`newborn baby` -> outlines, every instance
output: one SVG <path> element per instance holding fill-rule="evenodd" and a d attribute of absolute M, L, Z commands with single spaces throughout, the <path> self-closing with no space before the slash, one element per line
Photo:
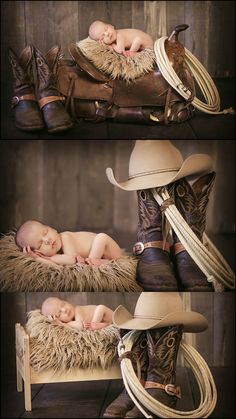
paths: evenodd
<path fill-rule="evenodd" d="M 140 30 L 136 29 L 116 29 L 110 24 L 105 23 L 101 21 L 94 21 L 89 28 L 89 37 L 92 39 L 105 44 L 118 53 L 122 54 L 125 56 L 134 56 L 137 52 L 142 50 L 146 48 L 153 48 L 153 41 L 151 37 L 146 33 Z"/>
<path fill-rule="evenodd" d="M 111 237 L 104 233 L 97 234 L 92 232 L 73 232 L 67 231 L 59 233 L 53 228 L 33 220 L 29 220 L 20 226 L 16 234 L 16 243 L 25 253 L 34 258 L 38 258 L 43 262 L 51 264 L 68 265 L 77 263 L 80 264 L 97 265 L 98 266 L 111 260 L 120 258 L 122 254 L 121 248 Z"/>
<path fill-rule="evenodd" d="M 54 321 L 58 324 L 66 325 L 76 329 L 76 330 L 89 329 L 100 329 L 106 327 L 112 323 L 112 317 L 113 311 L 109 308 L 104 305 L 94 305 L 78 306 L 74 306 L 68 302 L 54 297 L 48 297 L 43 303 L 41 309 L 41 313 L 52 321 Z"/>

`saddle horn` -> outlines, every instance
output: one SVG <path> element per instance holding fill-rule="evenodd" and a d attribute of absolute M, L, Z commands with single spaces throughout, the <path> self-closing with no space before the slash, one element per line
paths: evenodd
<path fill-rule="evenodd" d="M 178 36 L 180 32 L 185 30 L 190 26 L 186 24 L 179 24 L 181 25 L 177 25 L 171 34 L 168 39 L 168 41 L 173 42 L 179 41 L 178 40 Z"/>

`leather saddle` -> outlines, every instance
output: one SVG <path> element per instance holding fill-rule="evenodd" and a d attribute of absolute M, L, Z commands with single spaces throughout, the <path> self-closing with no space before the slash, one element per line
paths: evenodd
<path fill-rule="evenodd" d="M 127 83 L 124 79 L 118 78 L 113 79 L 96 68 L 90 60 L 84 56 L 75 43 L 70 44 L 68 48 L 72 59 L 61 59 L 59 64 L 58 73 L 57 87 L 61 94 L 66 97 L 66 108 L 73 118 L 83 118 L 90 121 L 99 122 L 107 119 L 111 119 L 117 122 L 121 122 L 147 124 L 151 124 L 175 122 L 182 122 L 192 117 L 194 109 L 191 102 L 195 95 L 194 81 L 190 71 L 184 60 L 184 48 L 178 40 L 178 36 L 179 32 L 186 29 L 189 25 L 180 25 L 175 28 L 170 37 L 166 40 L 165 47 L 167 55 L 180 79 L 191 92 L 191 98 L 187 101 L 181 97 L 167 82 L 156 65 L 152 70 L 142 76 L 137 78 L 132 83 Z"/>

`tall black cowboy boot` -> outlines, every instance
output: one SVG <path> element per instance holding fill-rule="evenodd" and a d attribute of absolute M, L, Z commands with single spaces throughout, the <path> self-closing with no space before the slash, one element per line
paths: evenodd
<path fill-rule="evenodd" d="M 46 57 L 35 47 L 34 49 L 35 78 L 36 94 L 38 100 L 39 106 L 42 111 L 44 120 L 46 124 L 49 133 L 56 133 L 70 129 L 73 125 L 70 117 L 62 103 L 65 99 L 65 97 L 61 96 L 56 86 L 57 86 L 58 63 L 61 55 L 60 48 L 59 46 L 54 47 L 47 53 Z"/>
<path fill-rule="evenodd" d="M 177 282 L 174 275 L 171 262 L 169 255 L 169 242 L 163 243 L 162 220 L 162 213 L 160 207 L 154 198 L 150 189 L 137 191 L 138 199 L 138 205 L 139 219 L 137 235 L 138 242 L 134 245 L 133 253 L 138 256 L 137 275 L 137 283 L 147 291 L 177 291 Z"/>
<path fill-rule="evenodd" d="M 19 57 L 16 54 L 10 47 L 9 51 L 9 55 L 13 76 L 13 89 L 12 108 L 14 108 L 15 118 L 15 124 L 17 128 L 27 131 L 34 131 L 44 129 L 44 124 L 40 110 L 38 106 L 37 100 L 35 95 L 34 86 L 32 82 L 32 46 L 28 46 L 24 48 Z"/>
<path fill-rule="evenodd" d="M 105 418 L 124 418 L 126 413 L 134 407 L 134 403 L 128 394 L 125 387 L 122 392 L 106 409 L 103 416 Z M 141 377 L 140 381 L 142 385 L 144 385 L 146 378 L 147 364 L 148 366 L 147 357 L 147 343 L 146 332 L 141 332 L 134 344 L 134 348 L 132 352 L 134 359 L 134 370 L 136 365 L 135 359 L 137 359 L 140 365 L 141 371 Z M 128 329 L 123 332 L 128 333 Z M 130 359 L 132 360 L 132 356 Z M 122 336 L 122 329 L 121 334 Z"/>
<path fill-rule="evenodd" d="M 181 397 L 180 388 L 175 386 L 176 378 L 176 362 L 179 348 L 182 336 L 183 326 L 179 325 L 180 326 L 174 326 L 157 329 L 152 329 L 147 331 L 148 367 L 146 381 L 144 386 L 149 394 L 155 399 L 171 408 L 175 408 L 177 399 Z M 125 418 L 143 418 L 144 416 L 135 405 L 134 408 L 126 414 Z"/>
<path fill-rule="evenodd" d="M 175 200 L 176 206 L 180 213 L 197 236 L 201 241 L 205 229 L 207 204 L 209 199 L 209 195 L 213 185 L 215 177 L 215 172 L 214 172 L 204 175 L 194 182 L 192 186 L 187 182 L 186 178 L 183 178 L 175 182 Z M 213 291 L 212 285 L 208 282 L 206 277 L 188 253 L 180 242 L 175 233 L 174 238 L 175 242 L 174 247 L 174 263 L 176 274 L 179 284 L 179 289 L 182 291 Z"/>

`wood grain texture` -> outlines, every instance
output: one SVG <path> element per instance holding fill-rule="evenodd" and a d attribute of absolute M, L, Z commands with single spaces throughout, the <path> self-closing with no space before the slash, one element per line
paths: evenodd
<path fill-rule="evenodd" d="M 212 76 L 219 76 L 228 77 L 234 75 L 234 48 L 232 48 L 232 36 L 234 28 L 234 1 L 210 1 L 206 2 L 198 1 L 125 1 L 77 1 L 17 1 L 11 2 L 1 1 L 3 29 L 2 36 L 4 61 L 3 65 L 6 72 L 6 49 L 9 44 L 19 50 L 28 44 L 34 44 L 45 52 L 55 44 L 60 44 L 67 57 L 68 55 L 67 48 L 68 44 L 82 39 L 88 36 L 88 29 L 90 24 L 97 19 L 110 22 L 118 28 L 134 27 L 146 31 L 155 39 L 161 36 L 170 34 L 176 25 L 186 23 L 190 26 L 185 33 L 180 34 L 180 39 L 185 45 L 202 63 L 209 71 Z"/>

